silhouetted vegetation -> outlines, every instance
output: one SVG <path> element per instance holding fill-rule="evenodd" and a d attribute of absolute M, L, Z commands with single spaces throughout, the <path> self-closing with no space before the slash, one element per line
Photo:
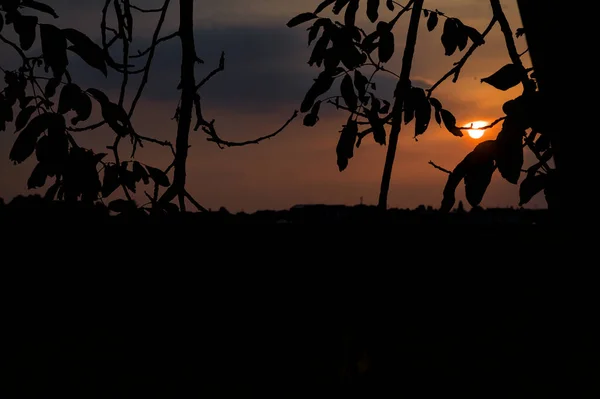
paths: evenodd
<path fill-rule="evenodd" d="M 500 208 L 485 209 L 478 207 L 465 211 L 461 203 L 457 210 L 449 213 L 430 207 L 421 206 L 415 209 L 392 209 L 382 210 L 375 206 L 359 205 L 352 206 L 312 204 L 295 206 L 287 210 L 261 210 L 250 214 L 245 212 L 231 213 L 225 208 L 203 212 L 180 212 L 175 208 L 158 213 L 149 212 L 144 209 L 133 206 L 127 201 L 114 201 L 108 207 L 99 202 L 94 204 L 82 202 L 68 203 L 61 201 L 49 201 L 38 195 L 32 196 L 18 196 L 8 203 L 0 205 L 0 223 L 14 225 L 41 224 L 56 225 L 73 223 L 83 225 L 106 224 L 154 224 L 171 223 L 191 225 L 264 224 L 381 224 L 435 226 L 447 224 L 482 225 L 500 226 L 505 225 L 543 225 L 549 223 L 547 210 Z"/>
<path fill-rule="evenodd" d="M 41 2 L 25 0 L 5 0 L 0 3 L 0 40 L 12 49 L 22 63 L 15 71 L 2 68 L 6 85 L 0 94 L 0 131 L 4 131 L 12 121 L 17 137 L 8 156 L 17 165 L 35 155 L 38 161 L 27 183 L 30 189 L 48 187 L 45 197 L 51 200 L 93 203 L 107 198 L 121 188 L 123 197 L 112 201 L 109 207 L 115 209 L 138 207 L 132 195 L 149 185 L 150 193 L 143 191 L 149 201 L 141 207 L 153 212 L 186 211 L 186 199 L 199 211 L 205 210 L 185 189 L 190 129 L 201 130 L 208 136 L 207 140 L 221 146 L 237 146 L 260 142 L 279 133 L 297 116 L 296 112 L 283 127 L 274 133 L 246 142 L 223 141 L 218 135 L 214 120 L 207 120 L 202 112 L 200 91 L 206 83 L 225 68 L 225 55 L 221 55 L 218 66 L 200 81 L 196 80 L 196 66 L 205 62 L 197 56 L 194 41 L 194 0 L 179 0 L 179 29 L 163 36 L 162 29 L 171 1 L 165 0 L 162 7 L 151 9 L 136 6 L 129 0 L 105 0 L 100 12 L 101 44 L 96 43 L 85 34 L 73 28 L 61 29 L 52 24 L 40 23 L 37 14 L 41 13 L 60 18 L 52 7 Z M 182 45 L 180 90 L 181 96 L 173 119 L 177 121 L 175 144 L 142 135 L 133 126 L 131 120 L 151 76 L 152 64 L 160 44 L 178 38 Z M 84 148 L 77 144 L 76 135 L 107 126 L 114 132 L 114 143 L 107 148 L 112 152 L 112 161 L 107 158 L 108 154 Z M 135 14 L 157 14 L 157 21 L 150 46 L 135 53 Z M 136 161 L 137 150 L 147 144 L 161 146 L 171 151 L 174 161 L 164 169 Z M 71 57 L 78 57 L 98 73 L 98 87 L 82 88 L 72 80 L 69 69 Z M 117 99 L 111 99 L 102 89 L 102 77 L 107 77 L 110 72 L 121 76 L 121 84 Z M 142 76 L 131 103 L 126 104 L 125 94 L 134 76 Z M 125 140 L 129 140 L 133 150 L 122 160 L 119 146 Z M 101 120 L 81 126 L 93 117 L 98 106 Z M 121 59 L 115 60 L 114 51 L 119 44 Z M 42 54 L 29 54 L 36 48 L 38 42 Z M 108 26 L 107 21 L 114 18 L 117 27 Z M 2 32 L 9 29 L 13 30 L 7 37 Z M 16 42 L 10 39 L 11 33 L 16 37 Z M 177 198 L 178 206 L 171 202 Z"/>
<path fill-rule="evenodd" d="M 501 111 L 505 114 L 481 129 L 488 129 L 501 122 L 503 127 L 496 139 L 482 142 L 452 171 L 437 168 L 450 174 L 443 192 L 442 211 L 448 212 L 455 206 L 455 190 L 463 180 L 467 199 L 474 208 L 480 205 L 494 172 L 498 170 L 504 179 L 515 185 L 519 184 L 522 173 L 526 174 L 519 187 L 520 205 L 526 204 L 535 195 L 543 190 L 548 202 L 552 203 L 554 170 L 548 165 L 554 156 L 546 126 L 548 122 L 537 88 L 533 68 L 525 68 L 515 46 L 513 35 L 522 36 L 525 31 L 521 28 L 513 32 L 504 14 L 499 0 L 490 0 L 492 14 L 491 21 L 483 32 L 465 24 L 457 17 L 447 15 L 440 11 L 423 8 L 424 0 L 411 0 L 405 5 L 391 0 L 384 3 L 388 10 L 397 12 L 393 20 L 385 21 L 380 18 L 380 8 L 384 6 L 377 0 L 324 0 L 313 11 L 300 14 L 288 22 L 289 28 L 312 21 L 308 29 L 309 45 L 314 44 L 309 64 L 321 68 L 321 72 L 307 93 L 301 105 L 305 126 L 315 126 L 322 104 L 330 104 L 349 113 L 348 121 L 342 129 L 336 150 L 339 170 L 343 171 L 364 138 L 371 135 L 376 143 L 388 146 L 378 205 L 385 210 L 398 138 L 402 125 L 413 122 L 415 139 L 427 131 L 432 118 L 455 136 L 462 137 L 463 131 L 473 126 L 458 127 L 451 111 L 443 107 L 443 101 L 432 96 L 436 88 L 450 77 L 455 84 L 467 60 L 485 41 L 485 36 L 498 25 L 504 35 L 510 62 L 480 81 L 503 91 L 522 84 L 523 94 L 504 104 Z M 440 31 L 445 57 L 464 51 L 463 57 L 437 82 L 428 88 L 414 86 L 410 79 L 414 53 L 421 17 L 425 18 L 428 32 Z M 395 27 L 400 18 L 410 11 L 410 19 L 400 75 L 386 68 L 395 51 Z M 398 78 L 393 99 L 380 98 L 373 80 L 378 73 L 388 73 Z M 367 32 L 356 24 L 357 12 L 362 9 L 372 23 L 377 23 L 374 32 Z M 539 161 L 524 170 L 523 147 L 533 152 Z M 334 16 L 343 16 L 343 22 L 320 15 L 330 7 Z M 341 95 L 324 96 L 338 81 Z"/>

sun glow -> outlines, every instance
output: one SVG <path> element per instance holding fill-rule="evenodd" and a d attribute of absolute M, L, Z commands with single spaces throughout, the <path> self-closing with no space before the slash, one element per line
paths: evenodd
<path fill-rule="evenodd" d="M 472 138 L 474 139 L 478 139 L 482 137 L 485 133 L 485 129 L 477 129 L 475 128 L 479 128 L 484 127 L 488 125 L 488 122 L 482 121 L 475 121 L 468 124 L 468 125 L 476 129 L 472 129 L 467 130 L 468 135 Z"/>

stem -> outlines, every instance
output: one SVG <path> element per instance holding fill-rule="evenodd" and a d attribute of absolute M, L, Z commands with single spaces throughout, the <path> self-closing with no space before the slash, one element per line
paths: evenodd
<path fill-rule="evenodd" d="M 412 8 L 411 16 L 402 63 L 402 67 L 399 80 L 395 92 L 396 98 L 392 112 L 393 117 L 389 140 L 388 149 L 382 179 L 378 207 L 383 210 L 387 209 L 387 200 L 392 172 L 396 151 L 399 134 L 401 130 L 402 120 L 402 112 L 404 99 L 410 86 L 410 75 L 417 38 L 419 25 L 423 4 L 423 0 L 416 0 Z"/>
<path fill-rule="evenodd" d="M 161 202 L 170 202 L 175 196 L 179 197 L 180 210 L 185 212 L 186 162 L 188 154 L 189 138 L 196 87 L 194 68 L 197 59 L 195 49 L 193 24 L 194 6 L 194 0 L 180 0 L 180 22 L 179 33 L 181 44 L 182 57 L 181 68 L 181 86 L 182 90 L 176 143 L 176 151 L 174 163 L 174 176 L 173 183 L 174 189 L 170 191 L 169 195 L 161 197 Z"/>

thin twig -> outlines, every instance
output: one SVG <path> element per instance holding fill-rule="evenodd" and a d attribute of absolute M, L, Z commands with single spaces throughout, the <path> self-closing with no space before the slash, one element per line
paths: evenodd
<path fill-rule="evenodd" d="M 453 173 L 447 169 L 443 168 L 444 167 L 439 166 L 432 161 L 428 161 L 430 162 L 428 164 L 433 166 L 435 168 L 445 173 L 449 174 Z"/>
<path fill-rule="evenodd" d="M 165 0 L 160 17 L 155 30 L 147 59 L 146 64 L 144 68 L 144 73 L 139 87 L 133 100 L 128 114 L 129 118 L 131 118 L 134 112 L 136 106 L 138 102 L 147 83 L 153 59 L 155 52 L 156 46 L 158 42 L 158 37 L 166 16 L 170 0 Z M 124 63 L 127 64 L 126 60 Z"/>
<path fill-rule="evenodd" d="M 154 50 L 157 45 L 163 42 L 165 42 L 178 36 L 180 32 L 174 32 L 170 34 L 160 38 L 161 39 L 153 39 L 153 41 L 152 45 L 147 48 L 143 51 L 139 51 L 137 54 L 129 56 L 132 58 L 139 58 L 145 55 Z M 161 18 L 165 19 L 164 18 L 161 13 Z"/>
<path fill-rule="evenodd" d="M 295 110 L 291 118 L 287 120 L 283 126 L 273 133 L 255 139 L 242 142 L 236 142 L 226 141 L 219 138 L 213 130 L 215 134 L 206 140 L 225 146 L 230 147 L 243 146 L 253 144 L 257 144 L 265 140 L 270 139 L 274 137 L 280 133 L 297 117 L 299 112 Z"/>

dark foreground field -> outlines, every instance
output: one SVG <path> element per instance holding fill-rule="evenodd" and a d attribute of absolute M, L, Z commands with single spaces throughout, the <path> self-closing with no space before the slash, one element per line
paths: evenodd
<path fill-rule="evenodd" d="M 80 209 L 53 204 L 47 207 L 16 207 L 2 206 L 3 248 L 2 352 L 3 376 L 1 398 L 46 398 L 55 396 L 84 398 L 191 397 L 222 398 L 260 397 L 279 398 L 351 397 L 356 398 L 547 398 L 563 392 L 573 397 L 590 371 L 581 366 L 591 352 L 585 337 L 591 336 L 588 292 L 548 261 L 559 256 L 543 232 L 552 231 L 544 211 L 486 210 L 442 215 L 433 210 L 392 210 L 382 214 L 369 207 L 297 207 L 288 211 L 233 215 L 223 210 L 206 214 L 175 214 L 157 219 L 135 214 L 109 217 L 103 208 Z M 577 268 L 581 261 L 574 257 L 567 259 L 568 269 Z M 271 224 L 277 228 L 254 227 L 253 224 Z"/>

